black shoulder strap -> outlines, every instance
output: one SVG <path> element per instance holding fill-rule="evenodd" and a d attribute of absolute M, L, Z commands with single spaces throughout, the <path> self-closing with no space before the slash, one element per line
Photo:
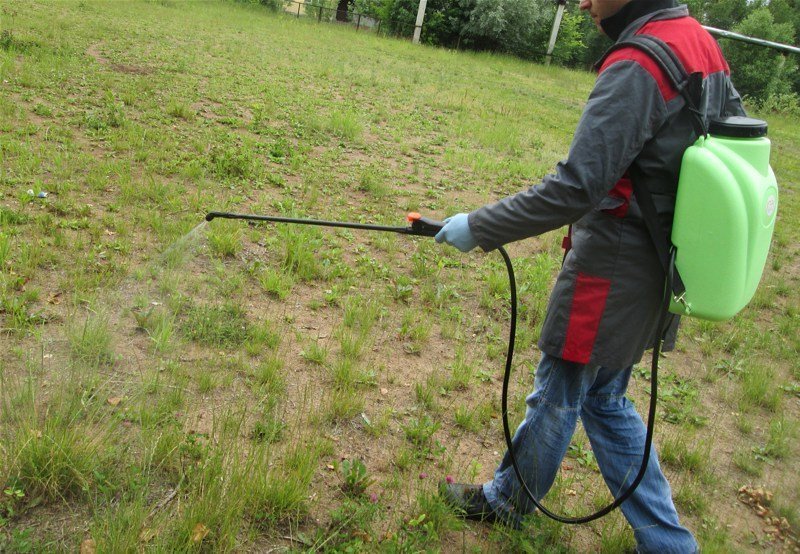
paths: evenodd
<path fill-rule="evenodd" d="M 610 54 L 622 48 L 633 47 L 645 53 L 659 65 L 673 86 L 684 97 L 686 109 L 692 114 L 693 125 L 698 136 L 708 134 L 704 114 L 697 107 L 702 89 L 702 74 L 696 73 L 689 75 L 681 62 L 672 49 L 660 38 L 650 35 L 635 35 L 629 39 L 614 44 L 594 66 L 598 69 Z M 636 178 L 632 179 L 634 193 L 665 273 L 672 276 L 672 293 L 677 298 L 681 298 L 685 292 L 685 286 L 677 270 L 671 262 L 671 242 L 661 224 L 649 189 Z"/>

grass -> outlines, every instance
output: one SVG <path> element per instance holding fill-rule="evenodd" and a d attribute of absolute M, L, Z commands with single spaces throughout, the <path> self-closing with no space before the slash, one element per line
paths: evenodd
<path fill-rule="evenodd" d="M 3 5 L 0 65 L 0 481 L 0 546 L 1 551 L 70 551 L 90 537 L 99 551 L 251 551 L 292 548 L 337 551 L 620 551 L 632 546 L 630 532 L 618 516 L 577 529 L 533 517 L 525 530 L 466 531 L 434 494 L 435 482 L 447 473 L 474 483 L 489 479 L 503 449 L 499 423 L 499 373 L 507 342 L 507 279 L 499 260 L 393 234 L 203 219 L 210 209 L 403 226 L 408 210 L 442 218 L 535 184 L 564 156 L 594 76 L 497 56 L 438 50 L 229 2 L 51 2 L 11 0 Z M 730 508 L 743 481 L 756 480 L 780 497 L 781 513 L 796 525 L 800 491 L 793 485 L 797 466 L 798 247 L 796 184 L 800 178 L 797 119 L 762 113 L 770 121 L 774 168 L 783 189 L 776 239 L 758 298 L 738 318 L 719 324 L 684 321 L 680 350 L 665 357 L 656 439 L 684 521 L 708 551 L 755 551 Z M 561 260 L 561 230 L 508 248 L 515 262 L 521 304 L 511 408 L 513 419 L 521 417 L 537 355 L 535 348 L 551 285 Z M 577 515 L 603 499 L 605 490 L 590 447 L 580 433 L 571 446 L 563 475 L 548 501 Z M 343 459 L 362 460 L 367 472 L 352 475 L 349 496 L 331 469 Z M 630 390 L 637 407 L 646 405 L 648 382 L 637 372 Z"/>

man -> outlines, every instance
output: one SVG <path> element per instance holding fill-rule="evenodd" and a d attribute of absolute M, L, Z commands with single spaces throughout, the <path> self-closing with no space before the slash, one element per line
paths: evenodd
<path fill-rule="evenodd" d="M 665 276 L 632 190 L 632 179 L 648 187 L 665 230 L 671 227 L 682 152 L 698 137 L 685 102 L 652 58 L 629 46 L 612 53 L 604 60 L 574 136 L 567 159 L 538 185 L 471 213 L 452 216 L 435 239 L 466 251 L 478 246 L 485 250 L 571 224 L 571 234 L 565 239 L 566 257 L 551 295 L 539 343 L 543 352 L 524 420 L 513 437 L 514 451 L 527 485 L 539 499 L 545 495 L 553 483 L 580 416 L 607 486 L 617 496 L 631 484 L 641 464 L 645 438 L 645 425 L 625 394 L 633 366 L 654 343 Z M 588 11 L 600 30 L 617 42 L 639 33 L 655 35 L 671 46 L 689 74 L 702 73 L 703 90 L 699 108 L 709 120 L 722 115 L 744 115 L 739 97 L 729 81 L 729 69 L 715 40 L 673 0 L 581 0 L 580 8 Z M 643 481 L 621 508 L 634 531 L 638 552 L 693 552 L 699 549 L 693 535 L 679 523 L 669 486 L 652 451 Z M 535 508 L 520 487 L 506 452 L 492 480 L 482 485 L 444 484 L 445 496 L 470 518 L 516 524 Z M 673 332 L 664 349 L 672 349 Z"/>

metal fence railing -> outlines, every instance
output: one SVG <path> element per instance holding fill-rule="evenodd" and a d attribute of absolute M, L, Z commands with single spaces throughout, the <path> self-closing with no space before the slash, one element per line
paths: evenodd
<path fill-rule="evenodd" d="M 351 11 L 343 11 L 325 4 L 325 0 L 283 0 L 284 13 L 297 18 L 305 18 L 322 22 L 328 22 L 351 26 L 358 30 L 364 30 L 385 36 L 390 36 L 400 38 L 411 38 L 414 31 L 414 23 L 391 21 L 385 21 L 363 14 Z"/>
<path fill-rule="evenodd" d="M 305 17 L 303 18 L 315 19 L 319 22 L 329 22 L 349 25 L 353 26 L 358 30 L 367 30 L 379 33 L 381 32 L 381 20 L 376 19 L 366 15 L 349 11 L 338 10 L 336 7 L 330 7 L 313 0 L 306 2 L 294 0 L 285 0 L 285 6 L 284 11 L 298 18 Z"/>

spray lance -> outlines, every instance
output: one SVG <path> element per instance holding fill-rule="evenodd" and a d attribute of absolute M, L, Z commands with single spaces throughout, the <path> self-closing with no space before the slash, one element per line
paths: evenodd
<path fill-rule="evenodd" d="M 660 330 L 653 352 L 653 360 L 651 368 L 651 396 L 643 458 L 639 471 L 631 484 L 609 504 L 596 512 L 586 516 L 576 517 L 566 517 L 550 511 L 537 500 L 525 482 L 518 465 L 514 452 L 508 417 L 508 391 L 513 359 L 517 319 L 517 296 L 515 276 L 512 263 L 506 250 L 501 246 L 496 248 L 503 258 L 508 272 L 510 296 L 509 300 L 510 314 L 509 335 L 502 389 L 501 407 L 504 436 L 511 462 L 518 480 L 525 493 L 539 510 L 548 517 L 560 522 L 570 524 L 586 523 L 602 517 L 615 509 L 633 493 L 643 478 L 647 468 L 651 450 L 657 395 L 657 371 L 661 340 L 664 332 Z M 353 229 L 369 231 L 386 232 L 414 236 L 434 237 L 444 226 L 443 222 L 428 218 L 412 212 L 407 215 L 408 225 L 400 227 L 358 223 L 282 217 L 277 216 L 231 213 L 214 211 L 207 214 L 205 220 L 210 222 L 215 219 L 227 219 Z M 658 329 L 665 331 L 670 295 L 667 286 Z"/>

